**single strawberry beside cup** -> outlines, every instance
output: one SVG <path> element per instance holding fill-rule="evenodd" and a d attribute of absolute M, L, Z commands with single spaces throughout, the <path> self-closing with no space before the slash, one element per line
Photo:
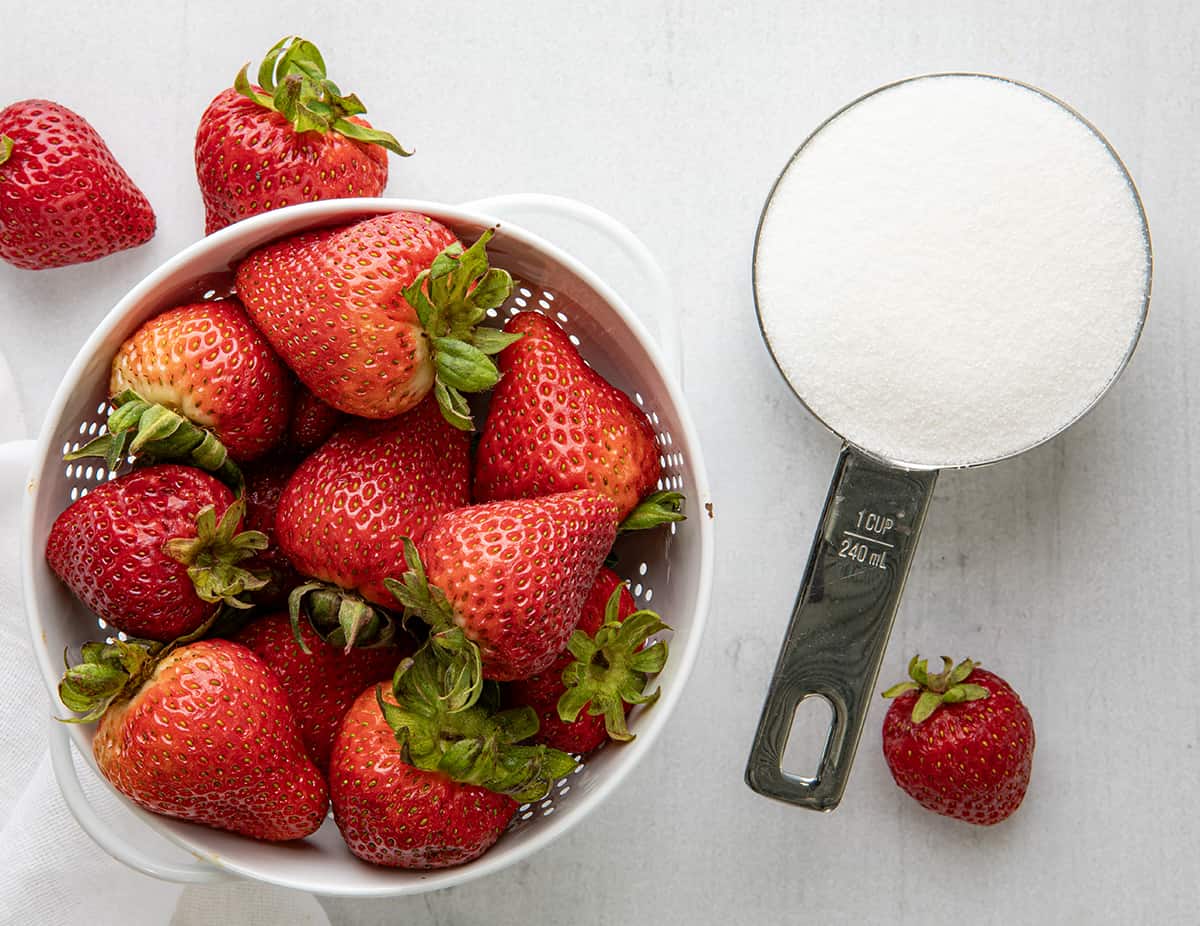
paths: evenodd
<path fill-rule="evenodd" d="M 945 656 L 942 673 L 929 674 L 926 661 L 914 656 L 909 666 L 910 679 L 885 690 L 884 697 L 894 699 L 884 720 L 883 747 L 885 758 L 897 784 L 924 807 L 942 815 L 981 825 L 995 824 L 1009 817 L 1021 804 L 1030 781 L 1035 735 L 1031 715 L 1009 683 L 968 659 L 955 665 Z"/>

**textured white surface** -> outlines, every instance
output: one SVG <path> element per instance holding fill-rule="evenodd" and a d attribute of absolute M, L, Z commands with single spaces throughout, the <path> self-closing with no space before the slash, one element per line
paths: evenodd
<path fill-rule="evenodd" d="M 1017 83 L 974 76 L 947 75 L 904 82 L 872 94 L 841 113 L 805 142 L 773 190 L 755 248 L 755 299 L 773 355 L 802 400 L 838 435 L 880 457 L 912 466 L 945 467 L 994 462 L 1036 445 L 1057 433 L 1091 407 L 1122 367 L 1141 326 L 1149 282 L 1150 256 L 1143 217 L 1125 172 L 1097 134 L 1060 104 Z"/>
<path fill-rule="evenodd" d="M 327 4 L 296 2 L 290 17 L 233 3 L 92 3 L 59 4 L 53 16 L 4 16 L 0 99 L 47 94 L 86 112 L 149 195 L 160 215 L 160 235 L 146 247 L 91 266 L 34 275 L 0 267 L 0 342 L 21 379 L 28 421 L 40 421 L 53 387 L 92 325 L 137 279 L 200 234 L 203 219 L 190 165 L 193 125 L 215 90 L 291 28 L 318 40 L 342 88 L 362 94 L 377 121 L 419 152 L 394 166 L 391 193 L 454 200 L 528 189 L 579 196 L 625 220 L 657 250 L 680 289 L 690 393 L 714 485 L 720 562 L 709 636 L 685 699 L 655 751 L 604 809 L 544 854 L 498 877 L 415 900 L 325 904 L 334 924 L 474 925 L 526 922 L 697 924 L 715 922 L 914 923 L 958 913 L 976 923 L 1194 922 L 1200 902 L 1200 776 L 1196 615 L 1200 592 L 1199 422 L 1193 357 L 1200 351 L 1200 262 L 1197 258 L 1200 17 L 1191 3 L 912 2 L 747 4 L 610 2 L 592 7 L 514 2 L 474 13 L 377 1 L 331 17 Z M 1127 373 L 1101 406 L 1062 438 L 1002 467 L 942 475 L 885 666 L 895 676 L 913 650 L 980 657 L 1018 686 L 1034 714 L 1039 740 L 1030 794 L 1019 814 L 998 829 L 976 831 L 926 814 L 892 785 L 878 751 L 882 701 L 870 720 L 844 806 L 829 817 L 794 810 L 755 797 L 740 781 L 746 754 L 838 445 L 792 398 L 760 342 L 750 294 L 750 253 L 760 205 L 781 165 L 820 121 L 844 102 L 897 77 L 959 68 L 1008 74 L 1068 99 L 1106 132 L 1140 185 L 1156 246 L 1155 294 L 1147 331 Z M 420 59 L 447 49 L 450 62 L 425 66 Z"/>

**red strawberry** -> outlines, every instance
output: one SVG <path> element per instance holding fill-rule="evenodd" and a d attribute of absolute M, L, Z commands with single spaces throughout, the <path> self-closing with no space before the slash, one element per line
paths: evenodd
<path fill-rule="evenodd" d="M 327 440 L 342 422 L 344 417 L 342 413 L 317 398 L 300 383 L 294 386 L 292 414 L 289 424 L 285 443 L 290 450 L 305 453 L 311 452 Z"/>
<path fill-rule="evenodd" d="M 894 698 L 883 724 L 883 751 L 896 783 L 929 811 L 984 826 L 1000 822 L 1012 814 L 1023 800 L 1030 778 L 1035 739 L 1032 718 L 1017 694 L 1004 680 L 967 659 L 955 666 L 946 656 L 942 673 L 928 675 L 926 661 L 914 657 L 908 668 L 913 681 L 900 683 L 884 692 L 885 697 Z"/>
<path fill-rule="evenodd" d="M 87 606 L 116 629 L 138 638 L 167 641 L 195 631 L 215 614 L 222 602 L 238 607 L 250 607 L 238 597 L 261 586 L 262 581 L 237 564 L 264 547 L 266 538 L 253 532 L 238 533 L 244 507 L 220 481 L 198 469 L 174 464 L 136 469 L 112 481 L 102 482 L 59 515 L 49 534 L 45 555 L 51 568 Z"/>
<path fill-rule="evenodd" d="M 576 764 L 568 755 L 542 746 L 516 745 L 537 730 L 536 716 L 527 708 L 494 714 L 481 705 L 466 707 L 451 701 L 443 683 L 446 668 L 430 647 L 424 647 L 399 675 L 390 699 L 374 688 L 364 691 L 353 704 L 336 739 L 330 770 L 330 788 L 335 820 L 353 854 L 382 866 L 425 869 L 447 867 L 473 860 L 493 845 L 510 821 L 520 801 L 537 801 L 546 796 L 552 782 L 570 773 Z"/>
<path fill-rule="evenodd" d="M 323 641 L 305 620 L 299 623 L 299 630 L 309 651 L 305 653 L 297 643 L 289 615 L 283 612 L 255 619 L 232 638 L 253 651 L 278 677 L 289 703 L 309 756 L 323 773 L 327 771 L 334 740 L 345 714 L 355 699 L 367 686 L 390 680 L 397 666 L 414 648 L 411 639 L 404 635 L 402 644 L 356 649 L 346 652 Z"/>
<path fill-rule="evenodd" d="M 668 655 L 665 642 L 643 647 L 647 637 L 665 627 L 653 612 L 638 611 L 625 583 L 614 572 L 602 567 L 582 607 L 582 615 L 565 652 L 544 672 L 523 680 L 511 682 L 506 691 L 509 705 L 527 705 L 537 712 L 540 723 L 535 741 L 570 753 L 589 754 L 610 739 L 632 740 L 624 719 L 633 703 L 651 703 L 658 698 L 658 690 L 648 696 L 643 693 L 649 674 L 660 671 Z M 631 615 L 636 615 L 622 633 L 622 626 Z"/>
<path fill-rule="evenodd" d="M 155 232 L 155 215 L 145 196 L 124 171 L 94 128 L 80 115 L 56 103 L 44 100 L 25 100 L 0 110 L 0 258 L 24 269 L 46 269 L 91 261 L 147 242 Z"/>
<path fill-rule="evenodd" d="M 211 233 L 244 218 L 284 206 L 324 199 L 381 195 L 389 177 L 386 149 L 404 156 L 408 155 L 392 135 L 372 128 L 360 115 L 367 110 L 355 95 L 344 96 L 325 76 L 325 64 L 314 44 L 293 35 L 278 42 L 264 59 L 257 76 L 259 86 L 250 85 L 245 65 L 230 88 L 220 92 L 202 115 L 195 142 L 195 166 L 206 210 L 206 233 Z"/>
<path fill-rule="evenodd" d="M 83 665 L 68 670 L 59 691 L 72 710 L 89 711 L 88 721 L 102 712 L 92 748 L 101 772 L 124 795 L 148 810 L 265 840 L 301 839 L 319 828 L 329 808 L 325 781 L 307 756 L 283 690 L 272 671 L 244 646 L 222 639 L 208 639 L 170 650 L 160 657 L 130 643 L 86 644 Z"/>
<path fill-rule="evenodd" d="M 142 448 L 132 430 L 146 430 L 152 420 L 159 441 L 163 408 L 181 418 L 180 428 L 187 432 L 189 422 L 214 436 L 234 460 L 247 461 L 259 458 L 279 443 L 287 426 L 290 406 L 290 381 L 284 368 L 262 335 L 251 325 L 237 300 L 193 303 L 172 308 L 148 320 L 122 344 L 113 360 L 109 388 L 119 409 L 117 427 L 137 414 L 131 427 L 114 432 L 119 436 L 129 433 L 131 451 Z M 144 405 L 140 413 L 124 406 Z"/>
<path fill-rule="evenodd" d="M 542 498 L 501 502 L 458 509 L 437 519 L 415 546 L 408 542 L 404 554 L 409 567 L 401 582 L 389 579 L 386 585 L 405 606 L 429 622 L 435 644 L 469 662 L 481 660 L 483 677 L 499 681 L 526 678 L 548 668 L 562 650 L 578 622 L 591 585 L 616 536 L 617 510 L 611 500 L 585 489 Z M 479 673 L 473 670 L 465 677 L 477 686 Z"/>
<path fill-rule="evenodd" d="M 488 230 L 465 252 L 451 231 L 427 215 L 403 212 L 375 217 L 346 226 L 316 230 L 274 242 L 251 253 L 237 269 L 237 288 L 253 321 L 306 386 L 321 400 L 344 412 L 368 418 L 389 418 L 412 408 L 432 389 L 449 420 L 460 427 L 470 428 L 470 413 L 462 393 L 489 389 L 499 376 L 490 358 L 513 338 L 490 328 L 476 328 L 489 308 L 501 304 L 512 288 L 508 273 L 489 268 L 485 248 L 492 232 Z"/>
<path fill-rule="evenodd" d="M 270 607 L 284 607 L 292 589 L 304 582 L 278 544 L 275 535 L 276 512 L 281 495 L 296 467 L 295 463 L 286 458 L 274 457 L 248 465 L 244 471 L 245 484 L 244 497 L 246 506 L 244 524 L 246 529 L 262 533 L 268 542 L 265 548 L 243 564 L 245 568 L 266 579 L 266 584 L 251 595 L 255 604 Z"/>
<path fill-rule="evenodd" d="M 409 413 L 384 422 L 354 422 L 343 427 L 295 471 L 280 499 L 275 524 L 279 546 L 299 571 L 344 591 L 331 591 L 316 585 L 301 586 L 294 598 L 297 612 L 305 595 L 307 612 L 323 635 L 339 643 L 372 642 L 372 635 L 362 633 L 368 623 L 379 618 L 371 609 L 357 608 L 353 616 L 342 609 L 356 595 L 385 608 L 397 604 L 382 582 L 403 563 L 404 537 L 420 537 L 438 515 L 469 503 L 469 438 L 443 421 L 435 403 L 429 399 Z"/>
<path fill-rule="evenodd" d="M 683 519 L 678 510 L 682 497 L 678 493 L 654 492 L 661 475 L 659 448 L 650 421 L 631 399 L 588 366 L 565 333 L 553 320 L 535 312 L 521 312 L 508 321 L 505 332 L 524 336 L 500 355 L 499 366 L 502 377 L 494 391 L 478 451 L 475 478 L 476 499 L 483 501 L 536 497 L 585 487 L 609 496 L 617 503 L 624 530 Z"/>

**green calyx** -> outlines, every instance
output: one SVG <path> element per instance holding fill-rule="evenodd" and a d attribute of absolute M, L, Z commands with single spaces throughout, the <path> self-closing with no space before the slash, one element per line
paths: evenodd
<path fill-rule="evenodd" d="M 628 616 L 623 622 L 617 619 L 622 586 L 617 586 L 606 605 L 605 622 L 593 637 L 580 630 L 575 630 L 568 643 L 568 650 L 576 660 L 564 669 L 562 679 L 566 689 L 558 701 L 558 713 L 563 722 L 574 722 L 586 706 L 590 716 L 603 716 L 609 737 L 618 741 L 630 741 L 635 737 L 626 726 L 625 705 L 653 704 L 661 695 L 661 687 L 646 695 L 645 689 L 650 677 L 662 670 L 668 657 L 668 645 L 662 641 L 647 642 L 652 635 L 669 628 L 654 611 L 640 610 Z"/>
<path fill-rule="evenodd" d="M 0 166 L 9 160 L 14 149 L 14 142 L 11 137 L 4 135 L 0 135 Z"/>
<path fill-rule="evenodd" d="M 647 495 L 618 527 L 618 532 L 626 532 L 649 529 L 662 524 L 687 520 L 682 511 L 685 496 L 676 491 L 657 491 Z"/>
<path fill-rule="evenodd" d="M 429 268 L 421 272 L 404 291 L 405 298 L 414 309 L 431 344 L 435 375 L 434 393 L 445 419 L 459 430 L 471 430 L 474 424 L 464 393 L 485 392 L 499 381 L 500 375 L 492 358 L 523 335 L 480 326 L 489 310 L 500 306 L 512 292 L 512 278 L 505 270 L 490 267 L 485 246 L 493 235 L 495 229 L 487 229 L 468 249 L 456 242 L 439 253 Z"/>
<path fill-rule="evenodd" d="M 392 134 L 352 122 L 349 117 L 364 114 L 367 109 L 355 94 L 343 95 L 335 83 L 327 78 L 325 62 L 314 44 L 297 36 L 287 36 L 279 41 L 265 56 L 257 74 L 257 82 L 263 93 L 251 85 L 248 78 L 248 62 L 235 77 L 234 87 L 242 95 L 267 109 L 280 113 L 292 123 L 297 132 L 315 131 L 324 134 L 333 131 L 353 140 L 381 146 L 400 156 L 411 155 Z"/>
<path fill-rule="evenodd" d="M 914 724 L 919 724 L 926 720 L 942 705 L 985 699 L 991 692 L 979 685 L 964 683 L 979 663 L 966 659 L 955 665 L 949 657 L 943 656 L 943 671 L 932 675 L 928 673 L 927 660 L 914 656 L 907 667 L 911 681 L 900 682 L 881 693 L 884 698 L 894 698 L 911 691 L 921 692 L 912 709 L 911 719 Z"/>
<path fill-rule="evenodd" d="M 347 654 L 355 647 L 366 648 L 390 645 L 395 641 L 396 623 L 392 615 L 355 594 L 337 586 L 320 582 L 310 581 L 293 589 L 288 599 L 290 617 L 296 642 L 305 653 L 310 652 L 300 633 L 300 621 L 306 619 L 321 638 L 332 645 L 342 647 Z"/>
<path fill-rule="evenodd" d="M 245 568 L 239 564 L 266 549 L 269 544 L 267 536 L 259 531 L 237 531 L 245 510 L 244 500 L 238 499 L 227 507 L 218 523 L 213 505 L 204 506 L 196 516 L 196 537 L 170 539 L 164 546 L 164 551 L 173 559 L 186 566 L 198 597 L 209 603 L 219 603 L 242 611 L 254 605 L 241 599 L 240 595 L 263 588 L 268 582 L 267 578 Z"/>
<path fill-rule="evenodd" d="M 217 621 L 222 610 L 191 633 L 167 643 L 146 640 L 113 638 L 110 642 L 88 642 L 81 647 L 81 663 L 71 666 L 68 655 L 64 653 L 65 671 L 59 685 L 60 699 L 67 708 L 85 716 L 59 719 L 69 723 L 87 723 L 96 720 L 115 702 L 132 696 L 153 673 L 161 659 L 174 649 L 203 638 Z"/>
<path fill-rule="evenodd" d="M 404 608 L 406 617 L 415 616 L 426 622 L 430 629 L 427 645 L 435 651 L 442 662 L 446 678 L 452 683 L 446 688 L 445 702 L 451 712 L 469 709 L 477 703 L 483 690 L 482 659 L 479 647 L 467 637 L 457 622 L 453 607 L 441 589 L 429 583 L 417 549 L 411 539 L 404 538 L 405 560 L 408 568 L 399 581 L 392 578 L 385 579 L 384 584 Z"/>
<path fill-rule="evenodd" d="M 240 496 L 244 485 L 242 474 L 234 462 L 230 459 L 224 446 L 214 434 L 167 407 L 147 401 L 128 388 L 110 401 L 114 409 L 107 422 L 107 432 L 63 457 L 68 461 L 91 457 L 102 457 L 108 469 L 115 472 L 131 455 L 146 463 L 181 463 L 192 465 L 211 473 L 228 485 Z"/>
<path fill-rule="evenodd" d="M 578 764 L 569 754 L 543 745 L 519 745 L 538 731 L 537 713 L 529 707 L 498 711 L 482 703 L 463 708 L 456 699 L 457 670 L 438 647 L 426 643 L 412 658 L 403 661 L 394 675 L 391 702 L 377 689 L 378 702 L 384 717 L 396 735 L 405 762 L 423 770 L 441 772 L 456 781 L 486 788 L 526 803 L 544 798 L 555 781 L 571 773 Z"/>

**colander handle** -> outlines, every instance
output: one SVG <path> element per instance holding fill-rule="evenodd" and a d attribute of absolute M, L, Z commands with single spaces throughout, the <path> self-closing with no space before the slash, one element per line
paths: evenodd
<path fill-rule="evenodd" d="M 759 794 L 811 809 L 829 812 L 842 798 L 874 690 L 890 632 L 936 479 L 937 471 L 909 471 L 891 467 L 845 446 L 841 452 L 794 610 L 778 659 L 746 769 L 746 783 Z M 815 773 L 810 778 L 784 770 L 785 753 L 798 706 L 809 697 L 823 698 L 832 710 L 832 719 Z"/>
<path fill-rule="evenodd" d="M 154 858 L 131 845 L 123 838 L 112 831 L 92 807 L 79 780 L 71 752 L 70 733 L 61 722 L 52 718 L 50 722 L 49 741 L 52 768 L 68 807 L 82 828 L 95 843 L 115 859 L 132 869 L 159 880 L 177 883 L 208 883 L 233 879 L 234 875 L 200 860 L 190 863 L 173 863 Z"/>
<path fill-rule="evenodd" d="M 599 209 L 571 198 L 545 194 L 508 194 L 467 202 L 464 207 L 501 218 L 510 218 L 515 222 L 525 216 L 563 219 L 588 228 L 618 247 L 635 266 L 650 288 L 650 297 L 638 304 L 638 312 L 648 309 L 653 318 L 659 348 L 666 367 L 681 382 L 683 377 L 680 327 L 673 300 L 673 292 L 665 272 L 650 250 L 626 225 Z"/>

